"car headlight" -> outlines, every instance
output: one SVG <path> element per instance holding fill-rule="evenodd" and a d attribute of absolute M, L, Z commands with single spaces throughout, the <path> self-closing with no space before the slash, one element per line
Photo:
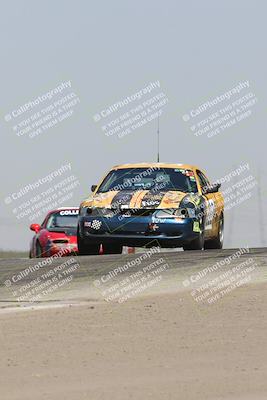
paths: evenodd
<path fill-rule="evenodd" d="M 115 214 L 113 210 L 106 208 L 88 207 L 84 207 L 80 209 L 80 216 L 86 216 L 88 215 L 98 217 L 107 217 L 109 218 L 114 216 Z"/>
<path fill-rule="evenodd" d="M 95 208 L 93 211 L 93 215 L 101 217 L 105 217 L 110 218 L 116 215 L 116 211 L 114 210 L 112 210 L 108 208 Z"/>
<path fill-rule="evenodd" d="M 195 218 L 196 216 L 196 209 L 194 208 L 187 208 L 187 210 L 189 218 Z"/>
<path fill-rule="evenodd" d="M 155 217 L 160 219 L 161 218 L 167 219 L 168 218 L 175 218 L 177 217 L 182 218 L 186 218 L 190 217 L 187 208 L 180 208 L 176 209 L 164 209 L 156 211 L 154 215 L 155 215 Z M 190 214 L 193 215 L 193 213 Z M 191 218 L 193 217 L 192 215 Z"/>
<path fill-rule="evenodd" d="M 79 210 L 79 215 L 82 216 L 90 215 L 92 212 L 92 208 L 85 206 L 86 207 L 81 207 Z"/>

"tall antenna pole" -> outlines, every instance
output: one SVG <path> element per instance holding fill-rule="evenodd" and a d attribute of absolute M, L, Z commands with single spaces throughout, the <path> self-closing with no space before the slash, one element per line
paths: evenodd
<path fill-rule="evenodd" d="M 159 140 L 159 112 L 158 115 L 158 121 L 157 136 L 157 161 L 158 163 L 160 159 L 160 155 Z"/>

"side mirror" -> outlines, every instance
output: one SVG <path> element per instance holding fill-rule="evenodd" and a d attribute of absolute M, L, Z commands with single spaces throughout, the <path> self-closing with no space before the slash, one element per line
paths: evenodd
<path fill-rule="evenodd" d="M 214 183 L 216 184 L 212 184 L 208 186 L 205 186 L 203 189 L 203 194 L 214 193 L 218 192 L 220 187 L 221 187 L 221 184 L 219 183 Z"/>
<path fill-rule="evenodd" d="M 39 224 L 34 224 L 34 223 L 30 225 L 30 230 L 35 231 L 33 232 L 38 233 L 39 232 L 41 228 Z"/>
<path fill-rule="evenodd" d="M 95 192 L 95 191 L 97 187 L 97 185 L 92 185 L 91 187 L 91 191 L 94 192 Z"/>

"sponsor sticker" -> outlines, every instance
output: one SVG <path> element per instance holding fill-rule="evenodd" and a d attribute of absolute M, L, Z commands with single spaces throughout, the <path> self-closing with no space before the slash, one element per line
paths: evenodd
<path fill-rule="evenodd" d="M 145 207 L 153 206 L 157 206 L 161 203 L 160 202 L 159 200 L 145 200 L 143 201 L 142 202 L 142 206 Z"/>
<path fill-rule="evenodd" d="M 78 215 L 79 211 L 80 210 L 62 210 L 61 212 L 60 210 L 60 215 L 63 215 L 61 216 L 66 215 L 64 216 L 69 215 Z"/>
<path fill-rule="evenodd" d="M 196 220 L 193 224 L 193 231 L 196 232 L 200 232 L 200 228 L 198 220 L 197 222 Z"/>
<path fill-rule="evenodd" d="M 206 225 L 206 229 L 211 229 L 212 227 L 212 223 L 214 219 L 216 212 L 216 207 L 215 203 L 213 199 L 208 199 L 207 202 L 207 212 Z"/>
<path fill-rule="evenodd" d="M 102 222 L 98 220 L 93 220 L 91 224 L 91 228 L 97 230 L 99 230 L 102 225 Z"/>
<path fill-rule="evenodd" d="M 90 227 L 91 229 L 98 230 L 101 228 L 102 224 L 102 222 L 98 220 L 95 220 L 91 221 L 84 221 L 84 227 Z"/>

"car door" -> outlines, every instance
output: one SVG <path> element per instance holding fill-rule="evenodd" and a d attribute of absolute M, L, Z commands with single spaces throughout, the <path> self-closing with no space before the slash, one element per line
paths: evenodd
<path fill-rule="evenodd" d="M 46 238 L 46 224 L 47 218 L 45 218 L 45 219 L 42 223 L 40 227 L 40 229 L 38 233 L 37 232 L 34 238 L 34 250 L 35 258 L 37 254 L 36 253 L 37 241 L 40 243 L 42 252 L 46 244 L 47 239 Z"/>
<path fill-rule="evenodd" d="M 217 193 L 205 193 L 205 189 L 210 186 L 210 183 L 208 179 L 204 174 L 202 171 L 198 170 L 196 172 L 197 174 L 201 190 L 202 195 L 206 198 L 206 203 L 207 207 L 206 210 L 205 226 L 206 236 L 209 237 L 215 236 L 217 231 L 217 225 L 216 223 L 218 218 L 217 207 Z"/>

